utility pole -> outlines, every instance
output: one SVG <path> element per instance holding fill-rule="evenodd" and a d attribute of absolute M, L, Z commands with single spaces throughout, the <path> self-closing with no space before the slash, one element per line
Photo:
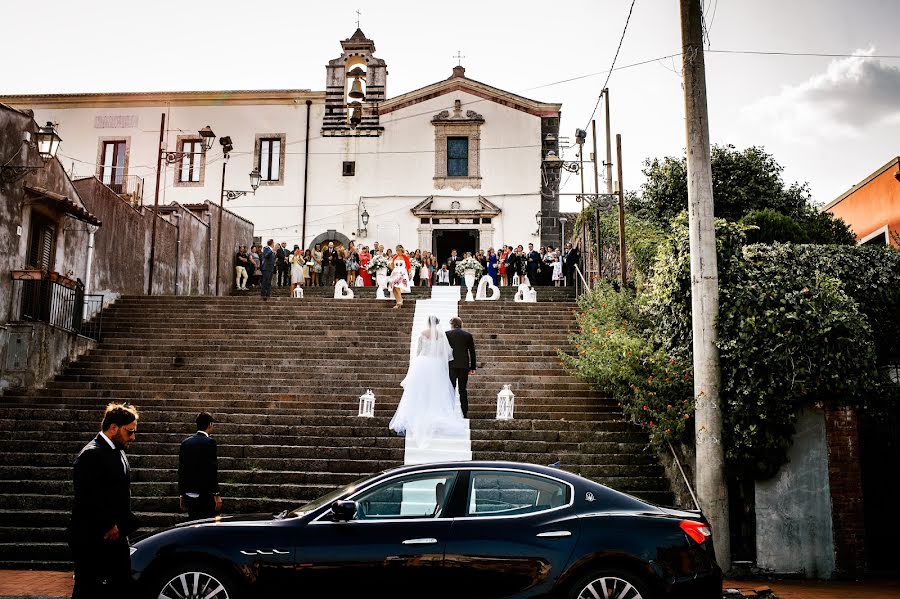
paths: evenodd
<path fill-rule="evenodd" d="M 216 261 L 214 293 L 218 296 L 220 287 L 219 283 L 221 256 L 221 233 L 223 220 L 225 189 L 225 181 L 226 167 L 228 162 L 229 156 L 228 152 L 224 152 L 223 159 L 222 177 L 220 195 L 220 200 L 217 229 Z"/>
<path fill-rule="evenodd" d="M 158 210 L 161 171 L 162 171 L 163 148 L 165 128 L 165 113 L 163 112 L 161 116 L 160 134 L 158 148 L 157 167 L 153 214 L 151 240 L 149 260 L 149 269 L 147 295 L 152 295 L 153 285 L 153 277 L 155 265 L 155 253 Z"/>
<path fill-rule="evenodd" d="M 624 211 L 624 187 L 622 181 L 623 172 L 622 161 L 622 157 L 621 134 L 616 134 L 617 163 L 617 171 L 619 186 L 618 194 L 619 240 L 621 287 L 624 292 L 627 280 L 625 234 Z"/>
<path fill-rule="evenodd" d="M 600 220 L 599 216 L 600 210 L 599 201 L 595 208 L 594 213 L 596 233 L 596 248 L 597 270 L 597 278 L 598 284 L 602 277 L 602 262 Z M 594 171 L 594 186 L 595 194 L 599 194 L 599 183 L 598 156 L 596 126 L 596 120 L 592 120 L 593 153 L 594 155 L 593 165 Z"/>
<path fill-rule="evenodd" d="M 700 505 L 711 525 L 717 561 L 724 572 L 731 569 L 728 497 L 722 440 L 722 416 L 720 396 L 720 369 L 715 323 L 719 312 L 717 262 L 706 90 L 701 0 L 680 0 L 686 127 L 690 247 L 694 388 L 696 402 L 695 417 L 696 458 L 695 481 Z"/>
<path fill-rule="evenodd" d="M 627 277 L 627 268 L 625 246 L 624 203 L 624 189 L 622 181 L 621 135 L 617 133 L 617 170 L 619 185 L 619 242 L 620 264 L 620 274 L 622 289 L 625 288 Z M 602 92 L 604 99 L 606 131 L 606 159 L 605 164 L 606 174 L 607 194 L 613 194 L 612 164 L 610 112 L 609 89 L 605 87 Z"/>
<path fill-rule="evenodd" d="M 605 161 L 606 174 L 607 194 L 613 194 L 612 164 L 611 137 L 610 114 L 609 89 L 604 87 L 602 94 L 604 97 L 605 113 L 606 135 L 606 163 Z M 621 158 L 618 159 L 621 163 Z"/>

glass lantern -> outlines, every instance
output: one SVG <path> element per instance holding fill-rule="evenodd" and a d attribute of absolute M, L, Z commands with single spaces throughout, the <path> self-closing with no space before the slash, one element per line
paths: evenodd
<path fill-rule="evenodd" d="M 358 417 L 374 417 L 374 413 L 375 397 L 371 389 L 368 389 L 359 399 L 359 408 Z"/>
<path fill-rule="evenodd" d="M 501 390 L 497 395 L 497 405 L 496 420 L 510 420 L 514 418 L 514 405 L 515 395 L 511 390 L 509 384 L 505 384 Z"/>

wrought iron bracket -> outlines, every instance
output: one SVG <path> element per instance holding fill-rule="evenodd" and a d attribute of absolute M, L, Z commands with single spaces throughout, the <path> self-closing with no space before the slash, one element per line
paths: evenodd
<path fill-rule="evenodd" d="M 225 200 L 230 201 L 249 194 L 255 195 L 255 191 L 237 190 L 223 190 L 223 196 Z"/>
<path fill-rule="evenodd" d="M 36 165 L 34 166 L 0 166 L 0 181 L 4 184 L 10 184 L 20 179 L 29 173 L 44 168 L 44 165 Z"/>

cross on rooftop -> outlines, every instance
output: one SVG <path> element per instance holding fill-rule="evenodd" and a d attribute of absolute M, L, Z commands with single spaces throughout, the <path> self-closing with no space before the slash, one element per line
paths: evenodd
<path fill-rule="evenodd" d="M 461 63 L 462 58 L 465 58 L 465 56 L 461 55 L 461 51 L 459 49 L 457 55 L 456 55 L 453 57 L 457 59 L 457 66 L 462 66 Z"/>
<path fill-rule="evenodd" d="M 360 23 L 361 11 L 358 9 L 355 11 L 357 15 L 357 27 L 359 30 L 360 26 Z"/>

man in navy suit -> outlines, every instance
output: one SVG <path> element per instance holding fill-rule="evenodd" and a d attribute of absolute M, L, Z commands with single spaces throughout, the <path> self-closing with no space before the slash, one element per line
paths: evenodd
<path fill-rule="evenodd" d="M 462 329 L 462 321 L 458 317 L 454 317 L 449 320 L 451 328 L 445 333 L 453 353 L 453 358 L 449 363 L 449 375 L 451 383 L 459 391 L 460 405 L 463 416 L 467 417 L 468 406 L 467 385 L 469 375 L 476 373 L 476 359 L 474 339 L 470 333 Z"/>
<path fill-rule="evenodd" d="M 130 583 L 130 556 L 127 536 L 138 529 L 138 519 L 130 510 L 130 468 L 124 451 L 135 438 L 138 417 L 137 410 L 128 404 L 111 403 L 107 406 L 101 425 L 101 432 L 81 450 L 74 462 L 74 501 L 68 539 L 74 562 L 74 580 L 73 599 L 92 599 L 126 596 Z"/>
<path fill-rule="evenodd" d="M 181 509 L 188 512 L 190 519 L 211 518 L 221 511 L 222 505 L 217 477 L 217 448 L 215 440 L 211 437 L 213 418 L 208 412 L 201 412 L 196 419 L 197 432 L 183 441 L 180 446 L 178 476 Z"/>
<path fill-rule="evenodd" d="M 261 296 L 265 301 L 269 298 L 271 293 L 272 277 L 276 268 L 276 254 L 274 248 L 274 242 L 271 238 L 267 243 L 263 250 L 261 258 L 261 264 L 262 278 L 260 287 L 261 291 Z"/>

